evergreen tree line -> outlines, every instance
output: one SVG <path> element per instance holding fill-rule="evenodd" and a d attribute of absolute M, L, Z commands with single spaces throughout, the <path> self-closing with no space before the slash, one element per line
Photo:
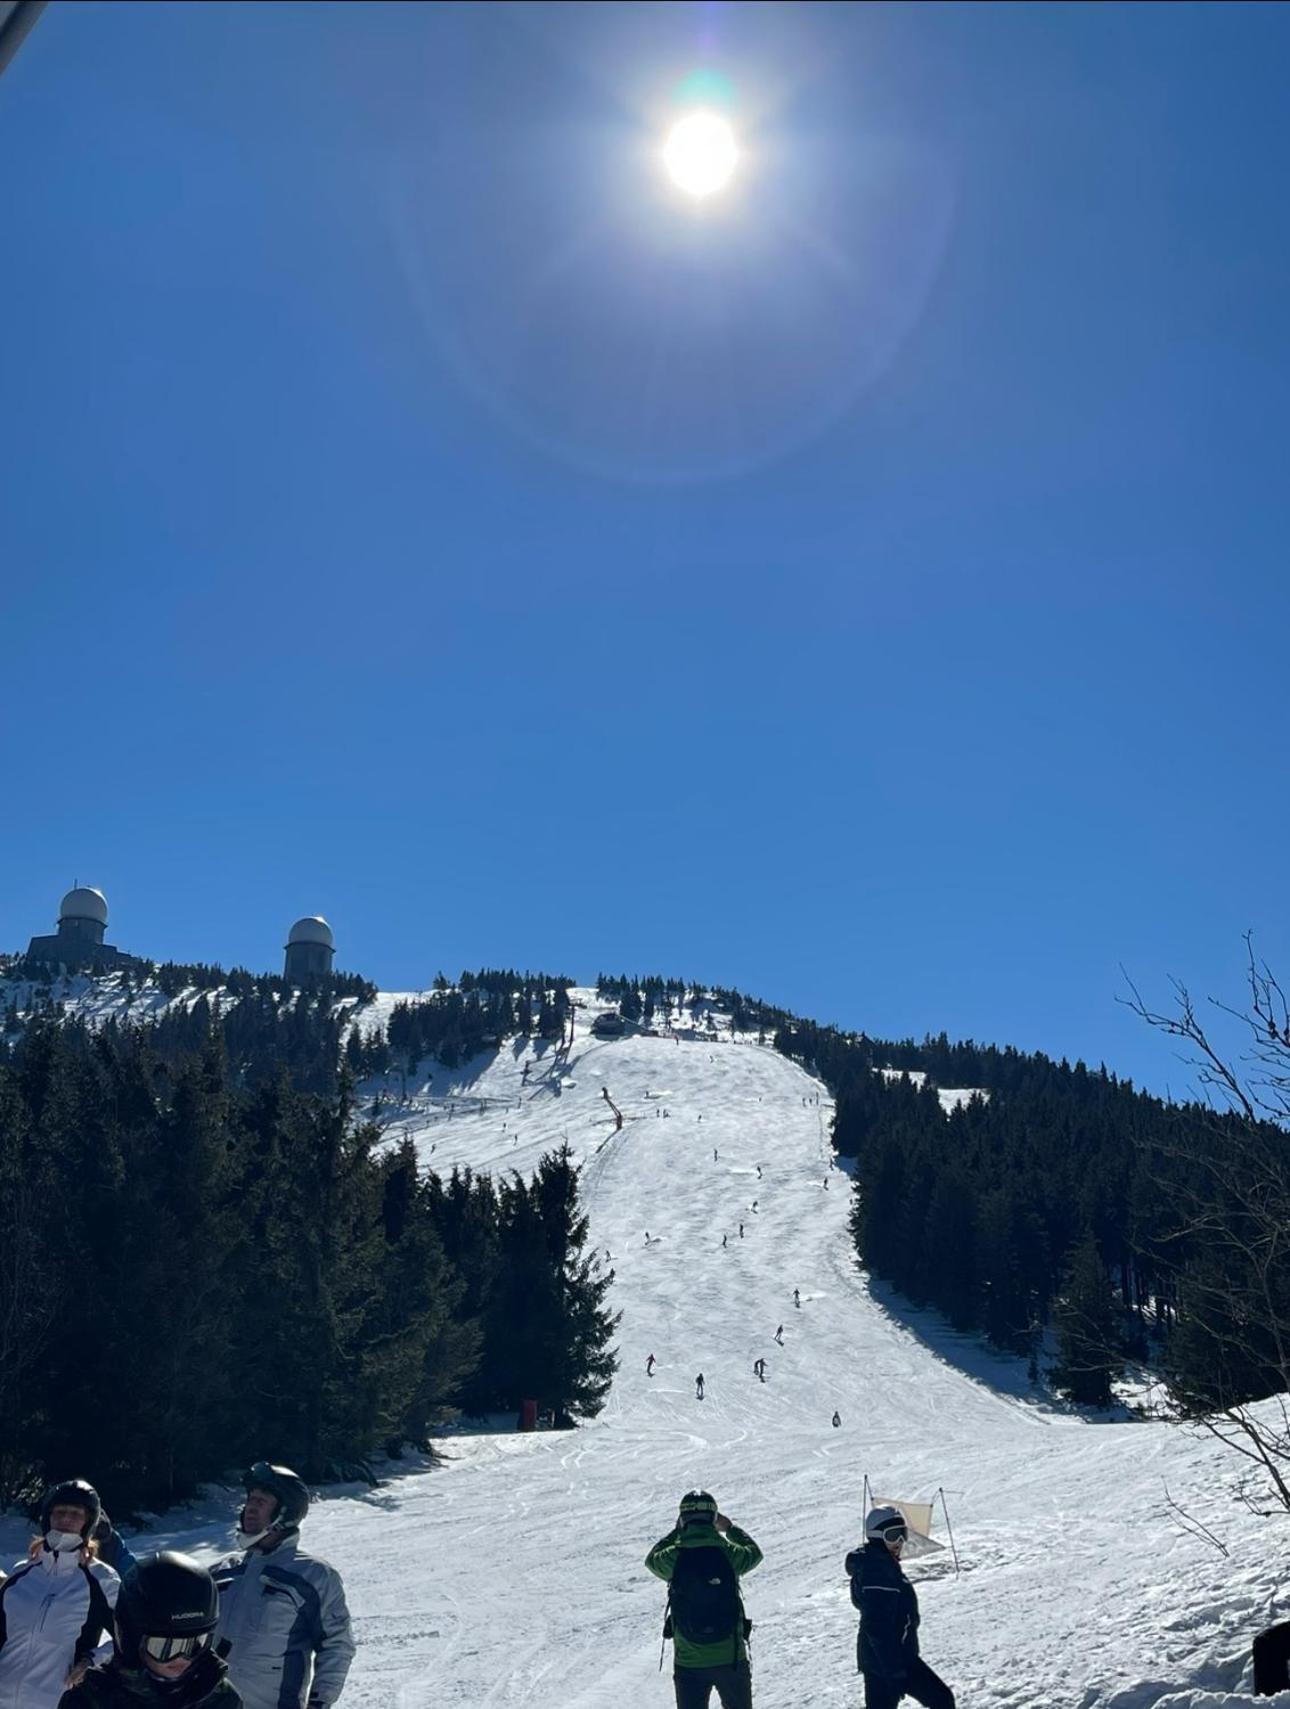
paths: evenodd
<path fill-rule="evenodd" d="M 383 1036 L 376 1031 L 358 1040 L 351 1036 L 348 1050 L 351 1067 L 367 1076 L 397 1064 L 409 1073 L 423 1058 L 433 1058 L 451 1068 L 486 1049 L 496 1048 L 505 1037 L 520 1035 L 557 1039 L 562 1035 L 569 1012 L 568 980 L 548 981 L 539 975 L 464 975 L 457 989 L 445 985 L 424 998 L 395 1004 Z"/>
<path fill-rule="evenodd" d="M 123 967 L 106 974 L 97 973 L 93 961 L 60 963 L 57 969 L 41 959 L 22 954 L 0 957 L 0 977 L 30 981 L 48 997 L 54 978 L 65 974 L 70 978 L 82 973 L 118 983 L 124 993 L 154 985 L 168 999 L 190 990 L 209 992 L 224 989 L 235 997 L 253 994 L 281 999 L 294 989 L 281 974 L 256 974 L 238 966 L 227 970 L 216 964 L 155 963 L 136 957 Z M 332 1001 L 348 997 L 369 1003 L 376 995 L 376 986 L 358 974 L 337 971 L 312 977 L 309 985 Z"/>
<path fill-rule="evenodd" d="M 607 1280 L 587 1250 L 575 1168 L 566 1149 L 544 1158 L 533 1179 L 440 1178 L 418 1170 L 413 1146 L 381 1147 L 376 1129 L 354 1120 L 347 1081 L 325 1096 L 294 1087 L 285 1071 L 246 1075 L 230 1060 L 214 1017 L 195 1049 L 158 1049 L 159 1029 L 39 1019 L 0 1051 L 0 1481 L 0 1500 L 25 1497 L 54 1475 L 85 1474 L 122 1510 L 167 1504 L 257 1455 L 287 1461 L 312 1478 L 351 1472 L 372 1452 L 425 1444 L 433 1428 L 456 1412 L 517 1408 L 528 1397 L 563 1421 L 600 1410 L 615 1366 Z"/>
<path fill-rule="evenodd" d="M 916 1303 L 934 1306 L 958 1328 L 983 1332 L 998 1347 L 1035 1356 L 1047 1330 L 1055 1330 L 1057 1361 L 1051 1376 L 1060 1390 L 1079 1402 L 1105 1406 L 1127 1362 L 1150 1363 L 1162 1372 L 1180 1409 L 1193 1413 L 1262 1397 L 1284 1387 L 1276 1343 L 1278 1302 L 1290 1307 L 1290 1260 L 1271 1265 L 1246 1226 L 1270 1157 L 1285 1171 L 1286 1136 L 1280 1128 L 1194 1103 L 1168 1104 L 1098 1068 L 940 1038 L 902 1047 L 796 1022 L 776 1033 L 777 1048 L 814 1066 L 836 1095 L 835 1147 L 856 1162 L 852 1226 L 861 1262 Z M 946 1113 L 936 1082 L 984 1092 Z M 894 1057 L 899 1068 L 924 1072 L 926 1082 L 875 1072 Z M 1254 1299 L 1265 1307 L 1262 1330 L 1250 1323 Z"/>

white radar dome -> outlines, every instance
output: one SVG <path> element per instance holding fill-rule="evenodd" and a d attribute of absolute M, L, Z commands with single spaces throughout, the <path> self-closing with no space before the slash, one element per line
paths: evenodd
<path fill-rule="evenodd" d="M 327 921 L 319 915 L 298 919 L 289 931 L 288 945 L 303 944 L 320 944 L 330 948 L 334 948 L 334 935 Z"/>
<path fill-rule="evenodd" d="M 104 895 L 99 889 L 88 887 L 78 887 L 69 891 L 62 900 L 59 913 L 59 920 L 88 919 L 106 927 L 108 919 L 108 904 Z"/>

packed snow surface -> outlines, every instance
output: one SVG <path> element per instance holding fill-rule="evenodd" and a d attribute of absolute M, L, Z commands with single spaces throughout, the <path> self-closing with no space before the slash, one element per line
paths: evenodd
<path fill-rule="evenodd" d="M 392 1088 L 379 1117 L 391 1139 L 409 1132 L 427 1165 L 527 1172 L 565 1138 L 581 1159 L 591 1238 L 613 1272 L 621 1365 L 605 1412 L 575 1432 L 466 1431 L 443 1438 L 441 1464 L 394 1466 L 379 1489 L 332 1492 L 307 1519 L 307 1543 L 344 1571 L 360 1649 L 343 1702 L 351 1709 L 611 1708 L 672 1702 L 670 1650 L 658 1671 L 664 1588 L 643 1570 L 646 1549 L 672 1525 L 681 1492 L 703 1485 L 763 1547 L 766 1561 L 744 1581 L 758 1709 L 861 1703 L 843 1555 L 861 1539 L 863 1477 L 884 1495 L 918 1500 L 945 1494 L 962 1572 L 947 1549 L 909 1567 L 921 1598 L 923 1652 L 968 1709 L 1215 1709 L 1249 1700 L 1248 1643 L 1278 1608 L 1284 1520 L 1259 1516 L 1235 1497 L 1236 1465 L 1209 1440 L 1158 1423 L 1102 1422 L 1051 1405 L 1029 1392 L 1023 1365 L 993 1357 L 909 1310 L 858 1273 L 848 1230 L 849 1180 L 831 1161 L 826 1088 L 770 1049 L 728 1038 L 588 1037 L 589 1004 L 569 1058 L 519 1039 L 471 1066 Z M 174 1541 L 208 1559 L 231 1546 L 228 1513 L 172 1514 L 142 1546 Z M 1190 1533 L 1165 1499 L 1211 1529 L 1229 1553 Z M 627 1118 L 618 1133 L 602 1087 Z M 938 1499 L 934 1536 L 949 1542 Z"/>

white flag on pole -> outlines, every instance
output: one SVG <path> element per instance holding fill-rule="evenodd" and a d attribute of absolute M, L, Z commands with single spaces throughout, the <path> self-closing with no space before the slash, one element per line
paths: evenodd
<path fill-rule="evenodd" d="M 933 1503 L 917 1503 L 871 1493 L 871 1502 L 874 1507 L 890 1506 L 899 1510 L 905 1519 L 908 1535 L 903 1554 L 903 1559 L 914 1559 L 943 1550 L 944 1546 L 930 1537 L 933 1508 Z"/>

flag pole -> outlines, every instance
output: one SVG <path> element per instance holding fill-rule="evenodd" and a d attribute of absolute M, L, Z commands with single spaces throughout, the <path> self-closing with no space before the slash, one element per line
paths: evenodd
<path fill-rule="evenodd" d="M 954 1561 L 956 1576 L 959 1576 L 960 1570 L 959 1562 L 943 1487 L 939 1487 L 938 1491 L 941 1501 L 947 1527 L 947 1531 Z"/>

